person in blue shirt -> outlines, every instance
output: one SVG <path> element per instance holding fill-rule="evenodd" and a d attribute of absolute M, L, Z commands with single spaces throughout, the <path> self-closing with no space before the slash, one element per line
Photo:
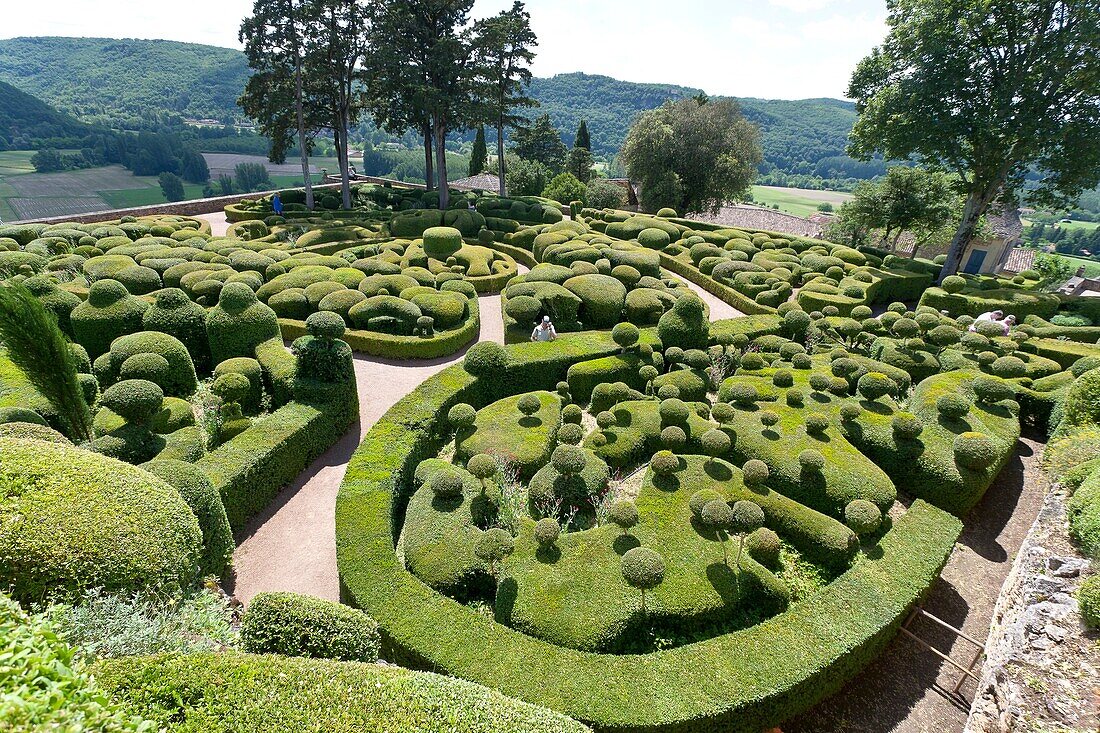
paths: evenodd
<path fill-rule="evenodd" d="M 273 209 L 275 214 L 281 216 L 283 213 L 283 204 L 280 195 L 276 192 L 273 197 L 272 202 Z"/>

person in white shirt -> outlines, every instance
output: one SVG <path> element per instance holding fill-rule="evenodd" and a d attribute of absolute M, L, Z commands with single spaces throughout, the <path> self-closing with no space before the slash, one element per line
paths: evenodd
<path fill-rule="evenodd" d="M 531 336 L 531 341 L 551 341 L 555 340 L 557 335 L 553 325 L 549 316 L 544 316 L 541 322 L 535 326 Z"/>
<path fill-rule="evenodd" d="M 1012 327 L 1016 322 L 1016 317 L 1013 315 L 1008 315 L 1000 322 L 1004 331 L 1004 335 L 1008 336 Z"/>
<path fill-rule="evenodd" d="M 968 330 L 971 332 L 976 332 L 978 322 L 985 321 L 996 322 L 1000 323 L 1004 315 L 1000 309 L 980 314 L 970 326 Z"/>

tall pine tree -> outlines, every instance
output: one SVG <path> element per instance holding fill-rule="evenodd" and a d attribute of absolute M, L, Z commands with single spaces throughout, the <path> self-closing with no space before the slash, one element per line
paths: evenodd
<path fill-rule="evenodd" d="M 485 171 L 487 167 L 487 150 L 484 126 L 479 126 L 476 133 L 471 154 L 468 172 L 468 176 L 473 176 Z"/>
<path fill-rule="evenodd" d="M 506 195 L 506 168 L 504 148 L 504 128 L 515 128 L 526 120 L 514 111 L 518 109 L 537 106 L 537 102 L 525 94 L 532 77 L 529 67 L 535 55 L 532 48 L 537 45 L 537 39 L 530 27 L 530 17 L 521 1 L 517 0 L 511 9 L 477 22 L 474 30 L 478 55 L 477 61 L 480 116 L 490 122 L 496 130 L 497 166 L 499 182 L 498 192 L 502 196 Z"/>

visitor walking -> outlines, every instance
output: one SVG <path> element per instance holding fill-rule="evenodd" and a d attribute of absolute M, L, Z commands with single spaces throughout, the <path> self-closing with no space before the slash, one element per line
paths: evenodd
<path fill-rule="evenodd" d="M 272 205 L 275 215 L 281 216 L 283 213 L 283 204 L 280 195 L 276 192 L 273 197 L 272 201 Z"/>
<path fill-rule="evenodd" d="M 531 341 L 552 341 L 556 339 L 557 334 L 549 316 L 544 316 L 541 322 L 535 326 L 531 336 Z"/>

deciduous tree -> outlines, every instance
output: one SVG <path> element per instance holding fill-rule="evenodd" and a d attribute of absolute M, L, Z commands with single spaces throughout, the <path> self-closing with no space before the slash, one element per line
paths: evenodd
<path fill-rule="evenodd" d="M 666 103 L 661 107 L 641 114 L 630 129 L 621 154 L 630 177 L 640 184 L 643 207 L 653 212 L 666 206 L 683 213 L 716 212 L 726 202 L 747 192 L 762 158 L 759 130 L 743 117 L 737 104 L 731 100 L 713 101 L 702 96 Z"/>
<path fill-rule="evenodd" d="M 966 201 L 939 278 L 957 272 L 966 246 L 974 237 L 982 215 L 998 198 L 1013 202 L 1030 166 L 1045 173 L 1032 197 L 1038 203 L 1059 203 L 1100 182 L 1100 108 L 1100 6 L 1093 0 L 890 0 L 886 41 L 860 62 L 850 82 L 849 96 L 855 100 L 859 116 L 851 138 L 850 154 L 868 160 L 876 151 L 892 159 L 913 159 L 957 173 Z"/>

